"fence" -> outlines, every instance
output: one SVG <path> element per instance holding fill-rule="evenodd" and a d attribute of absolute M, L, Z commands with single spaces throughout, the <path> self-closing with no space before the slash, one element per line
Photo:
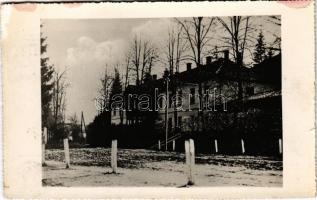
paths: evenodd
<path fill-rule="evenodd" d="M 233 135 L 229 138 L 224 135 L 218 135 L 212 136 L 209 134 L 205 134 L 202 133 L 198 134 L 191 134 L 193 135 L 179 134 L 168 138 L 167 144 L 165 140 L 158 140 L 155 145 L 153 145 L 149 148 L 159 150 L 165 150 L 166 143 L 168 147 L 168 151 L 174 151 L 183 152 L 183 145 L 185 141 L 191 138 L 197 143 L 196 152 L 206 154 L 214 154 L 237 155 L 245 154 L 248 155 L 258 155 L 281 156 L 283 151 L 282 142 L 282 137 L 278 135 L 237 135 Z"/>
<path fill-rule="evenodd" d="M 45 152 L 48 138 L 47 129 L 45 126 L 42 131 L 42 166 L 46 166 L 47 165 L 45 159 Z M 70 168 L 70 157 L 69 146 L 69 142 L 68 138 L 64 138 L 63 140 L 63 144 L 64 150 L 65 160 L 66 168 Z"/>
<path fill-rule="evenodd" d="M 180 145 L 178 146 L 183 146 L 183 151 L 185 148 L 185 173 L 187 177 L 187 180 L 186 185 L 194 185 L 195 183 L 195 146 L 194 142 L 195 140 L 191 138 L 186 138 L 184 141 L 184 145 Z M 111 141 L 111 166 L 112 172 L 110 173 L 117 174 L 118 172 L 118 140 L 115 139 Z M 66 137 L 63 141 L 66 168 L 70 168 L 71 166 L 71 160 L 70 153 L 69 142 L 67 138 Z M 46 165 L 45 160 L 45 136 L 47 132 L 47 128 L 43 128 L 43 139 L 44 139 L 42 144 L 43 150 L 43 154 L 42 159 L 43 165 Z M 242 154 L 246 152 L 247 150 L 247 146 L 244 140 L 242 138 L 240 141 L 240 149 Z M 218 145 L 218 140 L 211 140 L 210 143 L 213 148 L 215 153 L 219 152 Z M 281 155 L 282 153 L 282 139 L 280 138 L 277 142 L 279 146 L 278 150 Z M 178 136 L 170 139 L 170 140 L 172 144 L 172 148 L 175 149 L 175 140 Z M 157 148 L 160 148 L 160 144 L 158 144 Z"/>

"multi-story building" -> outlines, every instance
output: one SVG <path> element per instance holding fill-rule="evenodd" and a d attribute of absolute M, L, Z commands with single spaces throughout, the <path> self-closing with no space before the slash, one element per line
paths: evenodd
<path fill-rule="evenodd" d="M 200 132 L 211 135 L 213 137 L 225 137 L 226 133 L 236 132 L 237 138 L 245 137 L 253 132 L 263 132 L 275 134 L 277 138 L 281 138 L 282 133 L 281 88 L 281 54 L 268 58 L 261 63 L 248 68 L 230 60 L 228 51 L 224 51 L 224 56 L 213 61 L 211 57 L 207 57 L 203 65 L 193 68 L 191 63 L 187 63 L 187 67 L 186 71 L 181 72 L 158 79 L 153 74 L 153 78 L 138 87 L 130 86 L 125 93 L 125 97 L 132 94 L 148 94 L 151 98 L 149 107 L 151 111 L 140 111 L 136 106 L 124 113 L 124 124 L 133 124 L 149 120 L 155 121 L 155 131 L 160 133 L 162 140 L 173 137 Z M 141 101 L 134 99 L 132 104 L 136 105 Z M 118 119 L 113 114 L 113 121 L 118 121 Z M 170 97 L 166 101 L 166 96 Z"/>

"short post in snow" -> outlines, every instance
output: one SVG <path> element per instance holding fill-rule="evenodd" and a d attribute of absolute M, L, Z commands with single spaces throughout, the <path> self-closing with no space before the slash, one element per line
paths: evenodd
<path fill-rule="evenodd" d="M 175 140 L 173 140 L 172 144 L 172 148 L 174 152 L 175 150 Z"/>
<path fill-rule="evenodd" d="M 214 141 L 215 151 L 215 153 L 218 153 L 218 143 L 216 138 Z"/>
<path fill-rule="evenodd" d="M 282 140 L 283 139 L 279 138 L 279 152 L 281 155 L 283 151 L 282 148 L 283 148 L 282 144 Z"/>
<path fill-rule="evenodd" d="M 67 169 L 70 168 L 70 158 L 69 145 L 68 138 L 64 138 L 63 141 L 64 145 L 64 149 L 65 157 L 66 167 Z"/>
<path fill-rule="evenodd" d="M 245 147 L 244 140 L 242 138 L 241 140 L 242 154 L 246 153 L 245 152 Z"/>
<path fill-rule="evenodd" d="M 47 143 L 47 128 L 45 127 L 43 128 L 42 137 L 42 166 L 46 166 L 45 157 L 45 148 L 47 147 L 45 147 Z"/>
<path fill-rule="evenodd" d="M 111 156 L 111 163 L 112 171 L 113 173 L 117 173 L 117 140 L 112 140 Z"/>
<path fill-rule="evenodd" d="M 187 185 L 194 185 L 194 178 L 193 173 L 194 175 L 195 156 L 194 142 L 193 139 L 189 139 L 191 140 L 186 140 L 185 143 L 186 162 L 186 164 L 188 168 L 188 181 Z"/>
<path fill-rule="evenodd" d="M 161 142 L 162 141 L 158 140 L 158 150 L 161 150 Z"/>

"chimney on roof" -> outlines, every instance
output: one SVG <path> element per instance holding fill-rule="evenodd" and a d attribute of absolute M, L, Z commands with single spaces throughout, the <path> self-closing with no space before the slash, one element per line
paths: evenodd
<path fill-rule="evenodd" d="M 187 71 L 190 71 L 191 69 L 191 67 L 192 63 L 188 63 L 186 64 L 187 68 Z"/>
<path fill-rule="evenodd" d="M 153 80 L 157 80 L 157 75 L 155 74 L 153 74 L 152 77 Z"/>
<path fill-rule="evenodd" d="M 223 51 L 224 55 L 224 58 L 227 62 L 229 59 L 229 50 L 225 50 Z"/>
<path fill-rule="evenodd" d="M 211 64 L 212 60 L 212 57 L 211 56 L 207 56 L 206 59 L 206 65 L 207 65 Z"/>

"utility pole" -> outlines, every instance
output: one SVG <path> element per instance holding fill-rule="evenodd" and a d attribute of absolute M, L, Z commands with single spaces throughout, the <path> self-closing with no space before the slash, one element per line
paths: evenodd
<path fill-rule="evenodd" d="M 165 116 L 165 120 L 166 118 L 165 123 L 165 148 L 166 152 L 168 148 L 167 146 L 168 140 L 167 142 L 168 138 L 168 115 L 169 99 L 169 79 L 167 75 L 166 78 L 166 101 Z"/>
<path fill-rule="evenodd" d="M 86 145 L 87 141 L 87 137 L 85 122 L 83 112 L 82 110 L 81 115 L 81 129 L 82 137 L 84 137 L 85 143 Z"/>
<path fill-rule="evenodd" d="M 165 78 L 166 90 L 166 100 L 165 107 L 166 105 L 165 110 L 165 149 L 167 152 L 168 147 L 167 146 L 168 140 L 167 142 L 168 138 L 168 115 L 169 99 L 169 70 L 167 69 L 165 69 L 163 76 L 164 80 Z"/>

